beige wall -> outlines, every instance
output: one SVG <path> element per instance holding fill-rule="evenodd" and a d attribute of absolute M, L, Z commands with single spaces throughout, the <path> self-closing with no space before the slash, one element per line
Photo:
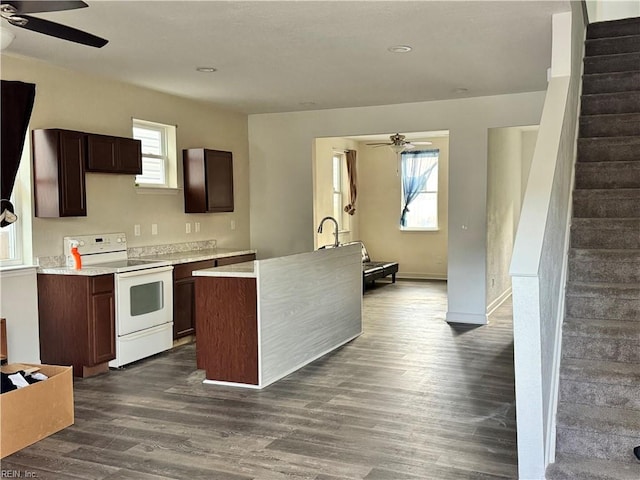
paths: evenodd
<path fill-rule="evenodd" d="M 130 247 L 211 239 L 217 239 L 220 246 L 249 247 L 249 174 L 247 116 L 219 109 L 210 105 L 98 77 L 90 76 L 29 59 L 2 55 L 2 79 L 24 81 L 36 84 L 36 99 L 30 125 L 31 129 L 44 128 L 59 128 L 130 137 L 132 117 L 163 123 L 177 125 L 178 170 L 178 186 L 182 185 L 181 149 L 201 147 L 232 151 L 234 160 L 235 212 L 227 214 L 184 214 L 183 193 L 143 195 L 135 192 L 133 175 L 87 173 L 87 217 L 56 219 L 35 218 L 33 224 L 34 256 L 62 255 L 62 237 L 67 235 L 122 231 L 127 234 Z M 142 236 L 134 237 L 133 224 L 141 224 Z M 151 236 L 151 223 L 158 223 L 158 235 Z M 197 220 L 201 225 L 201 232 L 193 233 L 193 224 Z M 192 222 L 192 233 L 185 234 L 185 222 Z M 231 220 L 235 220 L 235 230 L 231 230 Z"/>
<path fill-rule="evenodd" d="M 397 170 L 398 164 L 396 154 L 387 148 L 375 148 L 360 142 L 359 152 L 361 157 L 359 177 L 361 214 L 360 219 L 360 234 L 373 260 L 387 260 L 399 262 L 399 276 L 410 278 L 447 278 L 448 206 L 448 177 L 449 147 L 448 136 L 427 139 L 434 144 L 426 148 L 437 148 L 441 151 L 439 156 L 438 201 L 438 231 L 401 231 L 399 225 L 401 194 L 401 180 Z"/>
<path fill-rule="evenodd" d="M 491 311 L 501 303 L 511 293 L 511 279 L 509 271 L 515 237 L 521 211 L 522 201 L 537 137 L 537 127 L 489 128 L 488 135 L 487 204 L 487 311 Z"/>
<path fill-rule="evenodd" d="M 314 205 L 314 229 L 317 229 L 320 222 L 325 216 L 333 216 L 333 172 L 332 159 L 334 151 L 354 150 L 358 151 L 356 160 L 358 175 L 362 164 L 357 142 L 346 138 L 333 137 L 316 139 L 313 159 Z M 360 193 L 358 192 L 356 203 L 356 210 L 353 216 L 344 213 L 343 217 L 349 224 L 339 235 L 339 241 L 343 243 L 359 239 L 359 221 L 361 206 Z M 326 223 L 321 235 L 315 230 L 315 248 L 333 243 L 335 238 L 333 234 L 334 230 L 333 224 Z M 345 170 L 343 177 L 343 204 L 349 203 L 349 188 Z"/>

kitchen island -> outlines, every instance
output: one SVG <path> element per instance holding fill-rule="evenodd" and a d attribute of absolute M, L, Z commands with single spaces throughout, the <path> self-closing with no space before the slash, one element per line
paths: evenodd
<path fill-rule="evenodd" d="M 196 283 L 196 345 L 198 366 L 206 371 L 206 383 L 262 388 L 272 383 L 355 338 L 362 333 L 362 273 L 360 245 L 348 245 L 342 247 L 195 271 Z"/>

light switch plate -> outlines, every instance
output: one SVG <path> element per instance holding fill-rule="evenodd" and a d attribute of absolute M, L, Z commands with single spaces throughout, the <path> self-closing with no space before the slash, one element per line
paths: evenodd
<path fill-rule="evenodd" d="M 140 236 L 141 234 L 140 226 L 139 224 L 135 224 L 134 227 L 134 236 Z"/>
<path fill-rule="evenodd" d="M 158 225 L 156 224 L 152 224 L 151 227 L 151 234 L 153 235 L 157 235 L 158 233 Z"/>

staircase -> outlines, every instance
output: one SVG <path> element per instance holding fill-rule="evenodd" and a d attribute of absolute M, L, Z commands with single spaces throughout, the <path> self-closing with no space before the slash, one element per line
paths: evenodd
<path fill-rule="evenodd" d="M 640 18 L 589 24 L 587 34 L 575 184 L 565 319 L 564 324 L 557 427 L 556 462 L 548 467 L 545 478 L 553 480 L 640 480 L 640 464 L 633 454 L 633 447 L 640 445 Z"/>

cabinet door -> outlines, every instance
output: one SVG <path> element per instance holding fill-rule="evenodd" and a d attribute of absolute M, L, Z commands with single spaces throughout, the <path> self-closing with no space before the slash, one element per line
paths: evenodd
<path fill-rule="evenodd" d="M 87 134 L 87 171 L 102 172 L 114 172 L 117 168 L 117 145 L 115 137 L 93 134 Z"/>
<path fill-rule="evenodd" d="M 195 333 L 195 305 L 195 278 L 186 278 L 174 281 L 174 324 L 173 329 L 174 339 Z"/>
<path fill-rule="evenodd" d="M 91 308 L 89 322 L 89 330 L 91 342 L 90 347 L 90 359 L 94 365 L 115 359 L 115 308 L 113 284 L 113 275 L 106 275 L 92 278 L 92 283 Z"/>
<path fill-rule="evenodd" d="M 230 212 L 234 211 L 233 174 L 232 152 L 228 152 L 209 150 L 205 150 L 205 160 L 206 164 L 205 168 L 207 192 L 207 211 L 212 212 Z"/>
<path fill-rule="evenodd" d="M 84 157 L 84 134 L 77 132 L 60 130 L 59 135 L 59 153 L 58 157 L 59 179 L 59 216 L 86 216 L 86 199 Z"/>
<path fill-rule="evenodd" d="M 192 271 L 215 267 L 215 260 L 204 260 L 206 261 L 191 262 L 175 266 L 173 271 L 174 281 L 174 290 L 173 294 L 174 302 L 174 322 L 173 331 L 174 339 L 190 335 L 195 333 L 195 279 L 192 275 Z"/>
<path fill-rule="evenodd" d="M 117 167 L 118 173 L 138 174 L 142 173 L 141 144 L 140 140 L 125 138 L 117 138 L 118 154 L 118 158 Z"/>

